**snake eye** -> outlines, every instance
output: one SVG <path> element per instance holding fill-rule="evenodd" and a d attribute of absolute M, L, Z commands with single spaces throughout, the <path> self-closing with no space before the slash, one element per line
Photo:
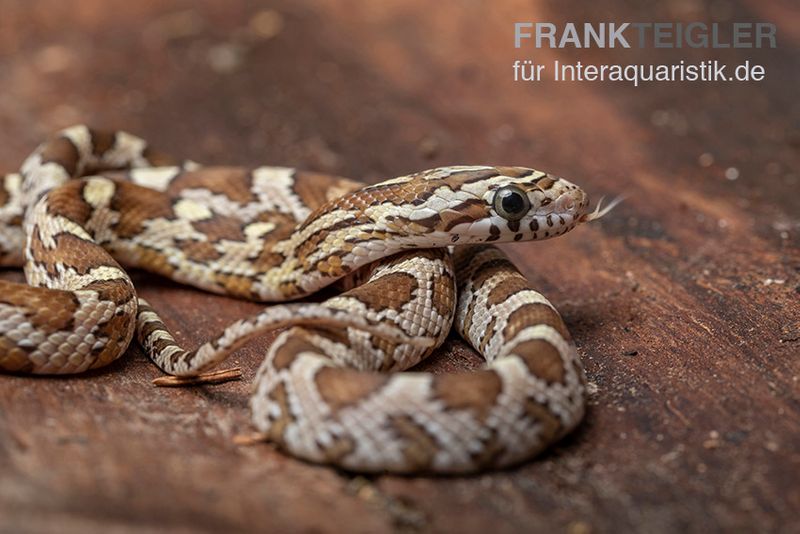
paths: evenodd
<path fill-rule="evenodd" d="M 529 210 L 531 205 L 527 195 L 522 190 L 515 186 L 505 186 L 496 191 L 493 201 L 493 207 L 498 214 L 505 219 L 511 221 L 516 221 L 522 219 Z"/>

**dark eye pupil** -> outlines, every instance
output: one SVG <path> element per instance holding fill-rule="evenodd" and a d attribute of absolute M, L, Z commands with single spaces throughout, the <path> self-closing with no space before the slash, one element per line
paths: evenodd
<path fill-rule="evenodd" d="M 512 191 L 503 196 L 501 201 L 503 210 L 504 210 L 508 213 L 513 214 L 519 213 L 525 209 L 525 204 L 521 194 Z"/>

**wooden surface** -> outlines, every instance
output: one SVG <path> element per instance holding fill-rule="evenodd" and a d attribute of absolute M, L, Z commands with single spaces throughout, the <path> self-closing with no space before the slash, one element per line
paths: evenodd
<path fill-rule="evenodd" d="M 625 194 L 628 199 L 605 219 L 553 241 L 506 248 L 563 313 L 583 356 L 592 392 L 585 424 L 551 453 L 517 469 L 466 478 L 359 477 L 296 461 L 265 446 L 236 446 L 232 437 L 249 431 L 247 401 L 250 381 L 271 338 L 251 344 L 232 359 L 246 370 L 242 382 L 187 389 L 154 389 L 149 382 L 159 374 L 136 347 L 110 368 L 74 379 L 0 376 L 0 531 L 199 530 L 345 531 L 568 532 L 798 531 L 800 499 L 800 238 L 800 106 L 797 99 L 800 14 L 792 2 L 657 3 L 647 9 L 607 2 L 452 2 L 432 9 L 429 2 L 220 2 L 0 1 L 0 165 L 14 170 L 35 145 L 55 129 L 80 122 L 132 130 L 172 153 L 208 163 L 293 165 L 372 181 L 442 164 L 483 163 L 535 166 L 575 180 L 593 196 Z M 511 24 L 515 21 L 764 20 L 779 23 L 777 50 L 550 50 L 515 52 Z M 587 62 L 758 61 L 767 67 L 767 80 L 761 83 L 656 84 L 636 88 L 622 84 L 578 83 L 513 84 L 510 62 L 528 58 Z M 192 346 L 261 306 L 204 294 L 144 275 L 135 276 L 140 293 L 169 318 L 183 340 Z M 434 369 L 443 370 L 475 365 L 475 357 L 454 339 Z"/>

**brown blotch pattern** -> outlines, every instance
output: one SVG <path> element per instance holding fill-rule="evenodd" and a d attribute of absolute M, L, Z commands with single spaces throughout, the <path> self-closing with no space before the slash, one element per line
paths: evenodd
<path fill-rule="evenodd" d="M 509 352 L 519 356 L 533 375 L 545 381 L 549 384 L 560 383 L 564 382 L 565 373 L 564 362 L 561 355 L 557 349 L 545 340 L 538 339 L 534 339 L 519 343 Z"/>
<path fill-rule="evenodd" d="M 347 293 L 347 296 L 355 298 L 364 303 L 369 309 L 378 310 L 391 309 L 399 312 L 412 299 L 414 291 L 418 288 L 416 276 L 402 272 L 394 272 L 370 281 L 368 285 L 357 287 Z"/>
<path fill-rule="evenodd" d="M 207 262 L 219 259 L 221 256 L 220 252 L 216 250 L 214 244 L 207 241 L 193 241 L 182 244 L 181 248 L 189 260 L 198 263 L 207 263 Z"/>
<path fill-rule="evenodd" d="M 423 427 L 407 416 L 398 416 L 390 418 L 390 424 L 403 445 L 403 455 L 406 461 L 407 467 L 410 471 L 426 470 L 431 466 L 434 458 L 440 447 L 433 436 Z"/>
<path fill-rule="evenodd" d="M 119 220 L 114 229 L 119 238 L 126 239 L 140 234 L 144 229 L 145 222 L 156 218 L 175 219 L 171 200 L 159 192 L 129 183 L 122 182 L 117 184 L 117 189 L 111 201 L 111 209 L 119 213 Z"/>
<path fill-rule="evenodd" d="M 271 251 L 268 247 L 264 247 L 257 258 L 253 262 L 253 267 L 259 271 L 265 271 L 281 265 L 286 259 L 281 253 Z"/>
<path fill-rule="evenodd" d="M 270 440 L 276 443 L 281 443 L 283 439 L 283 434 L 286 428 L 292 421 L 292 420 L 286 387 L 282 381 L 271 390 L 268 396 L 270 400 L 278 405 L 280 410 L 280 414 L 277 418 L 273 420 L 269 428 L 268 436 Z"/>
<path fill-rule="evenodd" d="M 496 168 L 501 175 L 519 179 L 524 177 L 529 176 L 535 171 L 532 169 L 518 167 L 498 166 L 494 168 Z"/>
<path fill-rule="evenodd" d="M 306 330 L 297 326 L 289 330 L 289 335 L 283 338 L 282 343 L 274 349 L 274 355 L 272 360 L 272 364 L 275 369 L 279 371 L 284 369 L 288 369 L 300 353 L 305 352 L 311 352 L 316 354 L 320 354 L 320 349 L 306 338 L 308 334 Z"/>
<path fill-rule="evenodd" d="M 352 370 L 332 367 L 324 367 L 316 373 L 314 380 L 321 398 L 334 410 L 338 410 L 344 407 L 362 402 L 368 396 L 381 388 L 387 381 L 387 376 L 374 373 L 363 373 Z"/>
<path fill-rule="evenodd" d="M 101 131 L 93 129 L 89 129 L 92 142 L 92 149 L 93 155 L 100 157 L 115 145 L 116 141 L 116 132 Z"/>
<path fill-rule="evenodd" d="M 338 198 L 347 192 L 351 192 L 363 187 L 363 184 L 341 177 L 318 173 L 303 171 L 296 171 L 294 175 L 294 183 L 292 187 L 293 191 L 297 194 L 301 201 L 312 211 L 316 210 L 330 200 L 328 197 L 328 191 L 335 190 L 337 194 L 334 198 Z"/>
<path fill-rule="evenodd" d="M 548 325 L 555 329 L 565 340 L 569 341 L 570 337 L 569 333 L 560 316 L 553 308 L 545 304 L 539 303 L 527 303 L 515 309 L 508 317 L 503 333 L 505 340 L 511 340 L 518 333 L 525 328 L 531 325 Z"/>
<path fill-rule="evenodd" d="M 131 284 L 122 278 L 115 280 L 98 280 L 90 283 L 83 287 L 85 290 L 96 291 L 100 300 L 112 302 L 118 305 L 121 305 L 128 302 L 135 297 L 135 293 Z"/>
<path fill-rule="evenodd" d="M 197 231 L 206 235 L 207 239 L 211 242 L 218 242 L 222 240 L 236 241 L 240 242 L 245 240 L 241 221 L 235 218 L 217 214 L 213 214 L 211 218 L 193 222 L 192 225 Z"/>
<path fill-rule="evenodd" d="M 487 325 L 485 326 L 482 338 L 478 341 L 477 350 L 483 354 L 485 350 L 495 333 L 495 326 L 499 319 L 498 315 L 493 315 Z"/>
<path fill-rule="evenodd" d="M 156 167 L 161 166 L 169 166 L 174 165 L 178 162 L 174 157 L 153 149 L 149 146 L 146 146 L 141 154 L 151 165 Z"/>
<path fill-rule="evenodd" d="M 72 221 L 81 226 L 84 226 L 91 216 L 95 209 L 85 201 L 81 193 L 86 182 L 70 182 L 52 191 L 48 194 L 47 211 L 50 215 L 64 217 Z"/>
<path fill-rule="evenodd" d="M 482 421 L 494 406 L 497 398 L 502 389 L 502 383 L 497 373 L 486 371 L 478 371 L 453 374 L 444 374 L 434 377 L 434 389 L 436 396 L 444 401 L 449 408 L 458 410 L 463 409 L 471 410 Z"/>
<path fill-rule="evenodd" d="M 552 442 L 563 433 L 562 425 L 556 416 L 545 406 L 530 398 L 525 402 L 525 411 L 526 415 L 529 419 L 538 423 L 540 430 L 538 442 L 542 445 L 536 450 L 530 453 L 536 453 L 548 444 Z"/>
<path fill-rule="evenodd" d="M 70 176 L 76 176 L 79 157 L 78 150 L 71 140 L 65 137 L 58 137 L 48 142 L 41 148 L 40 155 L 43 163 L 55 163 L 63 167 Z"/>
<path fill-rule="evenodd" d="M 481 199 L 469 199 L 453 209 L 448 209 L 427 218 L 413 221 L 416 223 L 427 227 L 431 229 L 439 229 L 445 231 L 449 231 L 459 224 L 471 222 L 488 215 L 488 210 L 486 205 Z"/>
<path fill-rule="evenodd" d="M 537 187 L 543 190 L 547 190 L 551 188 L 557 181 L 557 180 L 547 175 L 539 179 L 536 183 Z"/>
<path fill-rule="evenodd" d="M 508 275 L 504 277 L 490 292 L 488 296 L 488 301 L 489 305 L 494 305 L 502 303 L 506 301 L 512 296 L 517 293 L 530 288 L 526 280 L 521 276 Z"/>
<path fill-rule="evenodd" d="M 6 188 L 6 177 L 4 176 L 0 181 L 0 206 L 4 205 L 10 200 L 10 195 Z"/>
<path fill-rule="evenodd" d="M 72 292 L 23 285 L 5 281 L 0 281 L 0 303 L 7 304 L 25 310 L 25 316 L 36 329 L 48 333 L 70 329 L 73 324 L 75 311 L 79 308 L 79 304 L 75 296 Z"/>
<path fill-rule="evenodd" d="M 85 240 L 70 233 L 61 233 L 54 237 L 56 245 L 52 250 L 43 246 L 37 226 L 30 238 L 30 249 L 36 262 L 44 265 L 51 274 L 56 275 L 55 267 L 56 263 L 61 263 L 69 266 L 79 274 L 88 274 L 91 270 L 101 266 L 108 266 L 120 268 L 116 261 L 101 247 L 90 241 Z"/>
<path fill-rule="evenodd" d="M 169 194 L 175 195 L 183 189 L 205 189 L 217 194 L 222 194 L 239 203 L 244 204 L 258 200 L 251 190 L 252 184 L 251 170 L 235 167 L 209 167 L 196 171 L 186 171 L 177 176 L 169 185 L 167 190 Z"/>
<path fill-rule="evenodd" d="M 220 273 L 216 273 L 214 278 L 215 282 L 231 296 L 249 299 L 254 297 L 252 290 L 252 286 L 253 280 L 248 277 L 239 275 Z"/>

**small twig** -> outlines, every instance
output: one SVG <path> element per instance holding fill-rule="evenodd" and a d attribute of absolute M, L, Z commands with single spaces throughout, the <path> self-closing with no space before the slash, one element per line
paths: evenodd
<path fill-rule="evenodd" d="M 249 434 L 238 434 L 233 436 L 232 440 L 235 445 L 246 446 L 252 446 L 258 444 L 266 440 L 266 435 L 262 433 L 254 432 Z"/>
<path fill-rule="evenodd" d="M 674 415 L 680 419 L 688 428 L 691 424 L 687 417 L 676 407 L 673 404 L 670 399 L 667 399 L 665 403 L 666 408 Z"/>
<path fill-rule="evenodd" d="M 234 368 L 210 372 L 191 377 L 166 376 L 157 378 L 152 381 L 155 386 L 164 387 L 176 387 L 207 384 L 216 384 L 241 379 L 242 375 L 241 368 Z"/>

